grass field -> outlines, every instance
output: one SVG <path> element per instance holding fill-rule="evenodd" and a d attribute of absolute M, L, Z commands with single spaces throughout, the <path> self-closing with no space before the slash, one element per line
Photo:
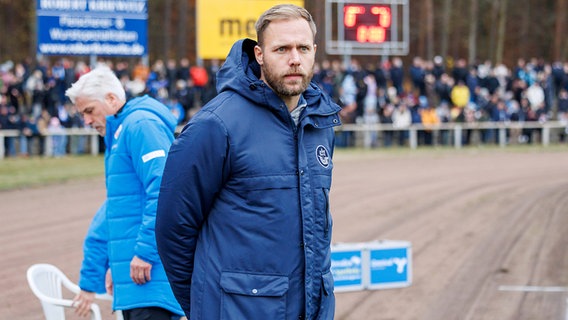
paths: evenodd
<path fill-rule="evenodd" d="M 61 158 L 41 158 L 37 157 L 25 158 L 6 158 L 0 162 L 0 191 L 33 187 L 73 180 L 104 176 L 104 163 L 103 156 L 86 156 L 69 156 Z M 451 147 L 437 147 L 431 148 L 423 147 L 413 150 L 406 148 L 389 148 L 366 149 L 356 148 L 344 149 L 336 148 L 335 157 L 364 157 L 371 154 L 381 153 L 388 157 L 412 157 L 437 153 L 441 155 L 447 153 L 465 153 L 474 156 L 479 153 L 496 152 L 510 153 L 512 156 L 516 153 L 539 152 L 545 150 L 555 152 L 564 152 L 568 151 L 567 145 L 552 145 L 547 147 L 537 146 L 520 145 L 503 148 L 496 146 L 470 147 L 457 150 Z"/>
<path fill-rule="evenodd" d="M 59 183 L 71 180 L 84 179 L 96 177 L 102 177 L 104 174 L 104 160 L 102 156 L 69 156 L 61 158 L 29 157 L 31 158 L 6 158 L 0 162 L 0 191 L 33 187 L 47 185 L 45 184 Z"/>

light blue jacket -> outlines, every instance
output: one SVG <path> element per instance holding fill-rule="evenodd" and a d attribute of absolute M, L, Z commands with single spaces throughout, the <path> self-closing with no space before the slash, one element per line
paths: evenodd
<path fill-rule="evenodd" d="M 331 185 L 333 164 L 331 159 L 334 146 L 334 127 L 340 124 L 337 113 L 340 109 L 313 82 L 303 95 L 303 102 L 307 103 L 296 126 L 285 104 L 259 77 L 260 69 L 254 58 L 253 49 L 257 42 L 247 39 L 236 43 L 217 76 L 218 95 L 193 118 L 173 144 L 165 167 L 159 199 L 156 232 L 158 248 L 176 297 L 191 320 L 210 319 L 241 319 L 254 320 L 307 319 L 330 320 L 334 315 L 333 279 L 330 270 L 331 219 L 328 196 Z"/>
<path fill-rule="evenodd" d="M 110 264 L 114 287 L 113 309 L 118 310 L 146 307 L 160 307 L 181 315 L 183 313 L 172 292 L 157 252 L 154 229 L 159 188 L 167 152 L 174 138 L 176 119 L 166 107 L 152 98 L 144 96 L 130 100 L 116 115 L 107 117 L 105 142 L 105 168 L 107 199 L 94 218 L 84 243 L 84 257 L 79 284 L 83 290 L 95 292 L 105 292 L 104 279 L 107 268 Z M 130 277 L 130 262 L 134 256 L 152 264 L 151 280 L 143 285 L 136 285 Z"/>

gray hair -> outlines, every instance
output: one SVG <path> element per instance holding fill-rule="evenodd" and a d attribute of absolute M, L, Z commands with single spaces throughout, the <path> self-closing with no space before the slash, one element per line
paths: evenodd
<path fill-rule="evenodd" d="M 255 25 L 257 36 L 258 45 L 262 46 L 263 42 L 263 34 L 267 27 L 272 21 L 283 20 L 303 19 L 308 22 L 315 41 L 315 38 L 317 30 L 316 25 L 310 13 L 305 9 L 301 7 L 295 5 L 289 4 L 280 4 L 272 7 L 266 11 L 260 16 Z"/>
<path fill-rule="evenodd" d="M 120 101 L 126 101 L 126 96 L 124 88 L 122 84 L 111 69 L 105 65 L 100 65 L 91 71 L 81 76 L 70 88 L 66 90 L 65 94 L 74 104 L 77 97 L 82 97 L 102 101 L 104 102 L 105 96 L 110 93 L 116 96 Z"/>

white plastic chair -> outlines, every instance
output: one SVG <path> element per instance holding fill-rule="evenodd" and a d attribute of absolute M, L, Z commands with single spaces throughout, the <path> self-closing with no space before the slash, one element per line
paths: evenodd
<path fill-rule="evenodd" d="M 65 320 L 65 314 L 64 308 L 73 308 L 73 301 L 69 299 L 63 299 L 63 288 L 65 288 L 74 294 L 78 294 L 81 290 L 76 284 L 69 280 L 63 272 L 55 266 L 48 264 L 34 264 L 28 268 L 27 273 L 28 284 L 33 292 L 40 301 L 43 309 L 46 320 Z M 100 308 L 96 303 L 91 303 L 91 320 L 102 320 Z M 96 294 L 95 299 L 112 301 L 112 296 L 105 294 Z M 122 316 L 121 312 L 115 312 L 117 320 L 121 320 Z"/>

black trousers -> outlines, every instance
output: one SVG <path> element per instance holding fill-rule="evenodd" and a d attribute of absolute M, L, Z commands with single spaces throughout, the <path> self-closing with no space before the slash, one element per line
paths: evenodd
<path fill-rule="evenodd" d="M 136 308 L 122 311 L 123 316 L 124 320 L 170 320 L 180 318 L 168 310 L 156 307 L 147 307 L 145 308 Z"/>

